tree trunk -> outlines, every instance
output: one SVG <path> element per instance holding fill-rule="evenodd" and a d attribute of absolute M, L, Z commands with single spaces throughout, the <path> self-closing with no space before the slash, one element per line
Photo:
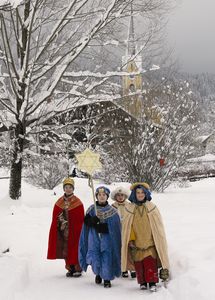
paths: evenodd
<path fill-rule="evenodd" d="M 10 181 L 9 194 L 11 198 L 12 199 L 17 200 L 21 195 L 21 187 L 22 167 L 22 162 L 23 146 L 24 142 L 23 138 L 24 132 L 22 124 L 18 123 L 15 129 L 14 136 L 14 144 L 11 163 L 10 177 Z"/>
<path fill-rule="evenodd" d="M 22 169 L 24 141 L 25 130 L 26 130 L 25 126 L 25 122 L 23 123 L 19 120 L 19 116 L 21 108 L 25 98 L 26 86 L 25 80 L 23 79 L 19 83 L 18 93 L 19 95 L 16 100 L 17 108 L 17 124 L 14 131 L 14 140 L 12 157 L 11 164 L 10 177 L 10 181 L 9 194 L 12 199 L 17 200 L 21 195 L 21 185 Z M 23 21 L 21 31 L 21 35 L 22 47 L 18 48 L 18 56 L 20 59 L 20 69 L 22 69 L 27 53 L 28 28 Z M 24 21 L 26 21 L 30 14 L 30 6 L 31 0 L 26 0 L 24 10 Z M 25 74 L 25 79 L 27 78 L 27 74 Z M 18 25 L 17 28 L 18 30 Z"/>

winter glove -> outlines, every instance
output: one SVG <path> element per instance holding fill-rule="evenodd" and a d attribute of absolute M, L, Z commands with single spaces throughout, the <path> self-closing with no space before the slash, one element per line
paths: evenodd
<path fill-rule="evenodd" d="M 161 269 L 159 275 L 160 278 L 164 281 L 168 280 L 169 276 L 169 270 L 167 269 Z"/>
<path fill-rule="evenodd" d="M 61 215 L 60 213 L 58 217 L 59 227 L 61 231 L 64 231 L 67 226 L 68 226 L 68 221 L 64 218 L 64 214 L 62 211 Z"/>
<path fill-rule="evenodd" d="M 128 247 L 131 249 L 135 249 L 136 247 L 136 246 L 134 241 L 130 241 L 128 244 Z"/>
<path fill-rule="evenodd" d="M 100 223 L 96 224 L 96 230 L 98 233 L 102 233 L 105 234 L 109 233 L 108 226 L 108 224 L 106 223 Z"/>
<path fill-rule="evenodd" d="M 91 227 L 95 227 L 100 221 L 100 219 L 96 216 L 90 216 L 90 214 L 87 214 L 84 219 L 84 223 L 88 226 Z"/>
<path fill-rule="evenodd" d="M 128 244 L 130 255 L 131 262 L 134 263 L 137 251 L 136 244 L 135 246 L 135 241 L 133 240 L 131 240 Z"/>
<path fill-rule="evenodd" d="M 63 232 L 64 231 L 68 224 L 68 220 L 67 222 L 66 220 L 62 222 L 60 228 Z"/>

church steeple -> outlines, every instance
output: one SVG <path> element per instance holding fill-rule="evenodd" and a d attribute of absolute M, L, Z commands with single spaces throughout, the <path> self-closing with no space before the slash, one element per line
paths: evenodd
<path fill-rule="evenodd" d="M 127 50 L 127 55 L 130 56 L 130 57 L 135 55 L 136 51 L 135 39 L 134 26 L 134 21 L 133 10 L 133 6 L 131 3 L 131 11 L 129 27 L 128 35 Z"/>
<path fill-rule="evenodd" d="M 131 5 L 131 10 L 129 23 L 128 28 L 128 34 L 126 51 L 126 55 L 122 59 L 122 69 L 128 73 L 128 75 L 123 76 L 122 81 L 122 86 L 123 102 L 122 104 L 125 108 L 127 112 L 128 112 L 136 118 L 140 118 L 142 110 L 142 76 L 141 72 L 142 68 L 142 59 L 141 55 L 138 55 L 137 51 L 137 47 L 135 39 L 134 16 L 132 4 Z"/>
<path fill-rule="evenodd" d="M 141 119 L 144 115 L 148 118 L 152 120 L 156 124 L 161 124 L 161 117 L 157 109 L 152 105 L 146 106 L 143 95 L 142 61 L 142 57 L 137 45 L 135 35 L 134 13 L 132 3 L 130 17 L 128 25 L 128 31 L 126 49 L 125 54 L 122 58 L 122 68 L 120 68 L 128 74 L 122 76 L 122 99 L 120 103 L 128 113 L 137 119 Z"/>

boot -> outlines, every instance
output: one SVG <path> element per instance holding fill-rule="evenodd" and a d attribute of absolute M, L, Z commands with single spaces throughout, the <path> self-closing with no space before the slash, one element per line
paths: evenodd
<path fill-rule="evenodd" d="M 124 278 L 128 278 L 128 271 L 124 271 L 126 272 L 122 272 L 122 277 Z"/>
<path fill-rule="evenodd" d="M 73 272 L 69 271 L 66 273 L 66 277 L 73 277 Z"/>
<path fill-rule="evenodd" d="M 100 275 L 96 275 L 95 280 L 96 285 L 97 284 L 101 284 L 102 282 L 102 277 L 101 279 Z"/>
<path fill-rule="evenodd" d="M 66 277 L 76 277 L 76 278 L 81 276 L 82 274 L 82 272 L 81 271 L 77 271 L 75 270 L 75 266 L 74 265 L 70 265 L 70 270 L 66 273 Z"/>
<path fill-rule="evenodd" d="M 82 274 L 82 272 L 80 271 L 76 271 L 73 273 L 73 277 L 77 278 L 81 276 Z"/>
<path fill-rule="evenodd" d="M 147 290 L 147 283 L 142 283 L 144 284 L 140 284 L 140 289 L 143 290 Z"/>
<path fill-rule="evenodd" d="M 104 287 L 106 288 L 110 288 L 111 286 L 111 282 L 108 280 L 104 280 Z"/>
<path fill-rule="evenodd" d="M 131 278 L 136 278 L 136 272 L 134 271 L 130 271 Z"/>
<path fill-rule="evenodd" d="M 156 284 L 152 282 L 150 283 L 149 284 L 149 290 L 152 292 L 156 292 L 157 290 Z"/>

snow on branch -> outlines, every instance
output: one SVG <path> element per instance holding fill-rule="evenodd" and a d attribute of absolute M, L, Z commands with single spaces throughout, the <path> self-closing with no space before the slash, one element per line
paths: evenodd
<path fill-rule="evenodd" d="M 6 10 L 8 10 L 12 8 L 15 8 L 20 5 L 23 1 L 24 0 L 0 0 L 0 11 L 1 9 Z"/>

